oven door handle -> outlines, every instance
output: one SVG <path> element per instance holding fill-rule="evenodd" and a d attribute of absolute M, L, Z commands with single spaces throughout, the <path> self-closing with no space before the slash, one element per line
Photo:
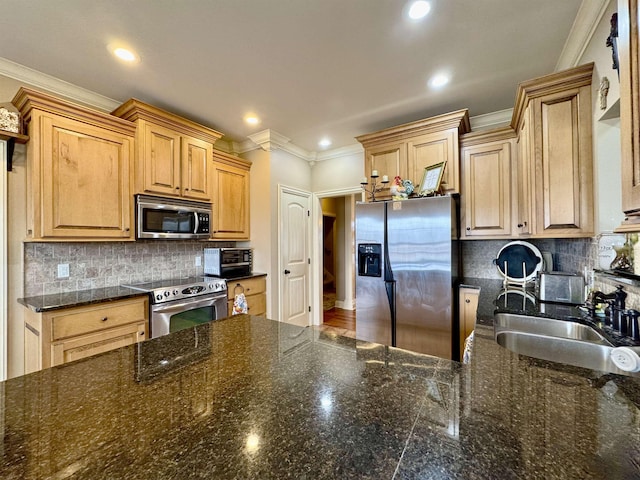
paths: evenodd
<path fill-rule="evenodd" d="M 205 299 L 199 300 L 198 301 L 190 300 L 178 303 L 155 304 L 152 310 L 157 313 L 165 313 L 173 311 L 179 312 L 185 310 L 185 307 L 192 309 L 204 307 L 213 305 L 215 301 L 224 298 L 226 299 L 226 295 L 219 295 L 215 296 L 211 296 Z"/>

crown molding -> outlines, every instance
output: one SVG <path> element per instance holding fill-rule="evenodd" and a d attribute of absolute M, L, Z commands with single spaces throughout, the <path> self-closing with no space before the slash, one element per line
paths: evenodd
<path fill-rule="evenodd" d="M 249 141 L 266 151 L 281 150 L 307 161 L 311 162 L 316 159 L 316 152 L 310 152 L 292 143 L 289 138 L 271 129 L 267 129 L 248 136 Z M 240 146 L 240 152 L 243 153 L 247 151 L 256 149 L 246 142 L 242 142 Z"/>
<path fill-rule="evenodd" d="M 484 129 L 495 128 L 510 124 L 513 113 L 513 108 L 512 108 L 475 116 L 470 118 L 471 131 Z"/>
<path fill-rule="evenodd" d="M 5 76 L 65 97 L 69 99 L 97 109 L 106 112 L 110 112 L 119 106 L 121 102 L 115 100 L 59 79 L 52 76 L 16 63 L 4 58 L 0 57 L 0 74 Z"/>
<path fill-rule="evenodd" d="M 556 72 L 577 66 L 606 9 L 611 0 L 583 0 L 577 14 L 555 68 Z"/>
<path fill-rule="evenodd" d="M 317 154 L 316 161 L 322 161 L 352 155 L 356 155 L 364 153 L 364 149 L 360 143 L 354 144 L 329 150 L 324 151 Z"/>

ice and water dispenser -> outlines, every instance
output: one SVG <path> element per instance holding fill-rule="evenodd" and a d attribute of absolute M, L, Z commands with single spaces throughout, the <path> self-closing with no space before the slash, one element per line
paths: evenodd
<path fill-rule="evenodd" d="M 380 277 L 382 273 L 382 244 L 358 244 L 358 276 L 367 276 Z"/>

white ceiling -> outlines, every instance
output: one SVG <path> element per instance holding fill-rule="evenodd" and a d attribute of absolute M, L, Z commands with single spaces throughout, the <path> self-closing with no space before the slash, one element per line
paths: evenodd
<path fill-rule="evenodd" d="M 310 153 L 320 149 L 316 143 L 325 135 L 333 140 L 332 149 L 354 144 L 354 136 L 465 107 L 475 116 L 513 107 L 517 83 L 554 71 L 582 0 L 432 0 L 431 13 L 421 22 L 409 22 L 404 15 L 406 0 L 55 0 L 4 0 L 0 22 L 2 37 L 0 56 L 121 102 L 134 97 L 201 122 L 224 133 L 226 140 L 241 141 L 260 130 L 273 129 Z M 129 45 L 140 54 L 141 64 L 126 67 L 112 58 L 106 44 L 118 41 Z M 453 82 L 437 92 L 427 86 L 430 76 L 439 71 L 449 72 Z M 258 126 L 246 126 L 242 117 L 251 110 L 263 119 Z"/>

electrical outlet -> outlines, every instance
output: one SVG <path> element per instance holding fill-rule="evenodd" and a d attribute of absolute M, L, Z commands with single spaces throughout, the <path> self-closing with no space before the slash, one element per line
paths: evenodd
<path fill-rule="evenodd" d="M 202 257 L 200 256 L 196 256 L 195 259 L 195 265 L 196 267 L 200 267 L 202 264 Z"/>
<path fill-rule="evenodd" d="M 57 278 L 68 278 L 70 273 L 69 268 L 69 264 L 58 264 L 57 269 Z"/>

